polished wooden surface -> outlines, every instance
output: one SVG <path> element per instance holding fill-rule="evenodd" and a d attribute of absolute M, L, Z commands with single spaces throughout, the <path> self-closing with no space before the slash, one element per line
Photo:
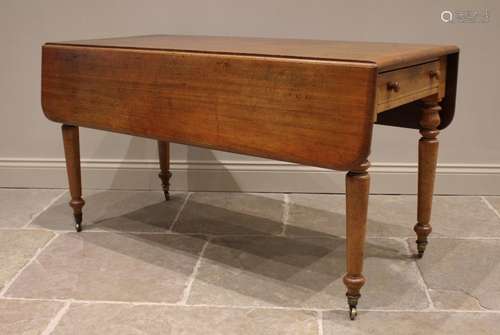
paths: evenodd
<path fill-rule="evenodd" d="M 435 96 L 426 99 L 422 101 L 422 107 L 420 119 L 420 123 L 421 127 L 420 132 L 422 136 L 419 141 L 418 152 L 418 180 L 417 223 L 414 227 L 417 237 L 418 256 L 422 257 L 428 242 L 427 239 L 432 230 L 430 223 L 434 183 L 437 163 L 437 159 L 439 143 L 437 137 L 439 133 L 438 127 L 440 123 L 440 119 L 439 112 L 441 108 L 438 103 L 439 98 Z"/>
<path fill-rule="evenodd" d="M 365 243 L 368 203 L 368 199 L 370 183 L 370 177 L 367 171 L 370 165 L 367 160 L 363 164 L 347 173 L 346 178 L 346 237 L 347 241 L 346 250 L 346 268 L 347 272 L 343 278 L 343 281 L 347 288 L 347 297 L 350 310 L 351 319 L 355 318 L 357 313 L 356 309 L 358 301 L 360 297 L 360 290 L 366 281 L 362 273 L 363 269 L 364 241 Z"/>
<path fill-rule="evenodd" d="M 431 229 L 430 223 L 433 189 L 437 161 L 438 133 L 450 124 L 454 116 L 458 65 L 458 49 L 453 46 L 250 38 L 174 36 L 157 35 L 125 38 L 49 43 L 43 47 L 42 68 L 42 104 L 45 115 L 51 120 L 62 123 L 69 183 L 77 231 L 81 228 L 82 208 L 78 126 L 87 127 L 151 138 L 158 141 L 161 180 L 166 199 L 169 200 L 170 160 L 169 143 L 181 143 L 346 171 L 346 258 L 347 272 L 343 279 L 346 286 L 351 319 L 355 318 L 360 291 L 366 280 L 363 274 L 363 255 L 366 230 L 369 188 L 368 161 L 374 124 L 420 129 L 418 181 L 418 215 L 415 227 L 419 257 L 423 255 Z"/>
<path fill-rule="evenodd" d="M 170 171 L 170 143 L 162 141 L 158 141 L 158 150 L 160 170 L 159 177 L 161 181 L 162 185 L 163 193 L 164 191 L 165 200 L 170 200 L 169 188 L 170 190 L 170 179 L 172 175 Z"/>
<path fill-rule="evenodd" d="M 372 64 L 343 62 L 206 54 L 57 46 L 44 46 L 42 74 L 42 105 L 47 118 L 57 122 L 136 135 L 168 141 L 340 170 L 346 170 L 361 163 L 366 157 L 370 146 L 373 122 L 376 69 Z"/>
<path fill-rule="evenodd" d="M 458 47 L 450 45 L 362 42 L 300 39 L 256 38 L 242 37 L 196 36 L 169 35 L 150 35 L 146 36 L 139 36 L 50 43 L 52 44 L 64 45 L 124 48 L 146 50 L 158 50 L 187 51 L 191 52 L 242 55 L 269 56 L 293 58 L 364 62 L 376 64 L 379 71 L 384 71 L 437 59 L 442 56 L 458 52 Z"/>
<path fill-rule="evenodd" d="M 402 69 L 385 72 L 378 75 L 377 82 L 376 109 L 377 113 L 435 94 L 445 91 L 445 76 L 441 76 L 441 61 L 434 61 L 427 63 L 413 66 Z"/>
<path fill-rule="evenodd" d="M 454 53 L 440 58 L 440 80 L 446 84 L 441 86 L 439 96 L 441 100 L 440 103 L 441 109 L 439 113 L 441 122 L 438 129 L 442 130 L 450 125 L 454 117 L 458 76 L 458 69 L 459 53 Z M 420 129 L 420 119 L 421 105 L 418 100 L 384 111 L 376 115 L 376 124 L 399 127 Z"/>
<path fill-rule="evenodd" d="M 72 207 L 75 220 L 75 229 L 80 232 L 82 228 L 82 209 L 85 203 L 85 202 L 82 198 L 81 173 L 80 160 L 79 133 L 78 127 L 67 125 L 62 125 L 61 130 L 62 130 L 64 150 L 65 156 L 68 180 L 71 198 L 69 205 Z"/>

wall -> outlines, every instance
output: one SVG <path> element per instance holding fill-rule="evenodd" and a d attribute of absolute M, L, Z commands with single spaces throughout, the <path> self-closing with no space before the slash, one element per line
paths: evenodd
<path fill-rule="evenodd" d="M 179 1 L 153 0 L 137 1 L 1 0 L 0 5 L 0 172 L 0 187 L 65 187 L 65 181 L 59 125 L 45 120 L 40 108 L 40 47 L 44 42 L 159 33 L 250 36 L 458 44 L 461 49 L 456 117 L 452 126 L 442 133 L 438 185 L 438 193 L 500 194 L 500 142 L 498 134 L 500 115 L 496 102 L 499 92 L 500 72 L 498 58 L 500 52 L 498 15 L 500 7 L 497 1 L 354 1 L 269 1 Z M 231 154 L 175 145 L 173 149 L 174 187 L 178 189 L 191 189 L 269 191 L 343 192 L 343 175 L 338 173 Z M 156 177 L 156 144 L 149 140 L 84 129 L 81 133 L 81 141 L 85 187 L 146 188 L 160 187 Z M 409 130 L 378 126 L 375 130 L 371 159 L 373 163 L 373 192 L 414 193 L 417 132 Z M 470 10 L 489 8 L 490 22 L 480 24 L 466 23 L 444 24 L 439 17 L 443 10 Z"/>

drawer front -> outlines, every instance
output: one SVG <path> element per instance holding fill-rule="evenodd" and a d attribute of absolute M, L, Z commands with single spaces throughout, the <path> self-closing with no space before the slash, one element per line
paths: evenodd
<path fill-rule="evenodd" d="M 445 72 L 444 59 L 402 69 L 382 73 L 378 75 L 377 86 L 376 111 L 381 112 L 434 94 L 444 92 L 445 78 Z"/>

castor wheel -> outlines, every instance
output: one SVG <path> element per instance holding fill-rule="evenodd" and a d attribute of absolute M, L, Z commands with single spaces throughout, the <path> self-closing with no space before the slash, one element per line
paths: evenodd
<path fill-rule="evenodd" d="M 70 200 L 69 205 L 73 208 L 74 224 L 74 225 L 76 232 L 81 232 L 82 230 L 82 216 L 83 218 L 82 209 L 83 205 L 84 206 L 85 202 L 81 197 L 80 195 L 76 196 L 72 195 L 72 199 Z"/>
<path fill-rule="evenodd" d="M 357 316 L 358 312 L 356 307 L 359 299 L 360 298 L 360 294 L 354 295 L 350 295 L 348 292 L 346 295 L 349 308 L 349 316 L 350 320 L 355 320 Z"/>
<path fill-rule="evenodd" d="M 74 223 L 74 225 L 76 232 L 81 232 L 82 230 L 82 214 L 74 214 L 75 225 Z"/>
<path fill-rule="evenodd" d="M 416 257 L 420 259 L 421 258 L 422 258 L 426 249 L 426 247 L 428 243 L 427 241 L 418 241 L 418 240 L 416 241 L 417 245 L 417 253 Z"/>
<path fill-rule="evenodd" d="M 357 311 L 356 307 L 352 306 L 350 306 L 349 314 L 350 320 L 355 320 L 357 316 Z"/>
<path fill-rule="evenodd" d="M 160 165 L 162 169 L 162 173 L 161 171 L 158 176 L 160 179 L 162 183 L 162 188 L 164 193 L 165 199 L 165 201 L 169 201 L 170 199 L 169 189 L 170 187 L 169 181 L 172 175 L 172 173 L 168 171 L 163 171 L 162 164 L 162 159 L 164 159 L 165 155 L 166 154 L 161 151 L 166 149 L 161 149 L 161 147 L 166 144 L 159 142 L 160 154 Z M 165 164 L 168 164 L 168 160 L 167 158 L 167 163 Z"/>

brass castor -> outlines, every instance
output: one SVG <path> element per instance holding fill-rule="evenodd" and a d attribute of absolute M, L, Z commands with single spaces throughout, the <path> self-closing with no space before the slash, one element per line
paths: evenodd
<path fill-rule="evenodd" d="M 358 300 L 360 297 L 360 295 L 354 296 L 348 295 L 347 293 L 347 297 L 349 308 L 349 316 L 350 320 L 355 320 L 357 316 L 357 306 Z"/>
<path fill-rule="evenodd" d="M 426 247 L 428 243 L 427 241 L 418 241 L 418 240 L 416 241 L 417 247 L 417 252 L 418 250 L 417 258 L 422 258 L 425 251 Z"/>
<path fill-rule="evenodd" d="M 82 215 L 81 213 L 79 214 L 74 214 L 75 223 L 74 227 L 75 227 L 76 232 L 81 232 L 82 230 Z"/>
<path fill-rule="evenodd" d="M 169 201 L 170 199 L 169 189 L 170 187 L 169 181 L 172 175 L 170 172 L 160 172 L 158 176 L 160 179 L 162 183 L 162 187 L 165 198 L 165 201 Z"/>
<path fill-rule="evenodd" d="M 70 207 L 73 209 L 74 221 L 75 221 L 74 225 L 76 232 L 80 232 L 82 229 L 82 208 L 85 204 L 85 202 L 81 197 L 81 195 L 75 196 L 72 195 L 72 199 L 69 203 Z"/>
<path fill-rule="evenodd" d="M 349 314 L 350 320 L 355 320 L 357 316 L 357 311 L 356 307 L 352 306 L 349 307 L 350 311 L 349 309 Z"/>
<path fill-rule="evenodd" d="M 417 223 L 414 227 L 414 231 L 415 231 L 417 235 L 417 240 L 416 240 L 418 255 L 417 253 L 416 257 L 421 259 L 426 249 L 428 242 L 427 236 L 432 232 L 432 227 L 427 223 L 428 224 Z"/>

